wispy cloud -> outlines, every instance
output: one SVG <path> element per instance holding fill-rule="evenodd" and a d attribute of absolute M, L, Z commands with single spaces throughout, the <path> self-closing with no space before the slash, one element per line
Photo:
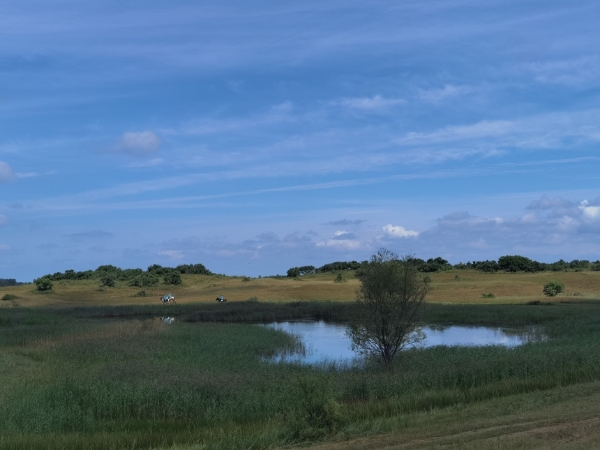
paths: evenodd
<path fill-rule="evenodd" d="M 100 230 L 94 230 L 92 231 L 67 234 L 66 237 L 75 240 L 103 239 L 113 237 L 113 233 L 108 232 Z"/>
<path fill-rule="evenodd" d="M 371 112 L 379 112 L 387 110 L 392 107 L 406 103 L 405 99 L 397 98 L 385 98 L 379 95 L 376 95 L 372 97 L 364 97 L 346 98 L 332 102 L 330 103 L 333 105 L 337 105 L 346 108 Z"/>
<path fill-rule="evenodd" d="M 446 84 L 442 88 L 424 89 L 419 89 L 418 94 L 419 98 L 427 102 L 434 103 L 438 103 L 464 95 L 472 91 L 472 88 L 465 86 L 461 86 Z"/>
<path fill-rule="evenodd" d="M 408 230 L 401 226 L 395 226 L 391 224 L 386 224 L 383 228 L 384 233 L 389 236 L 397 238 L 415 237 L 419 235 L 418 231 Z"/>
<path fill-rule="evenodd" d="M 15 176 L 13 171 L 11 167 L 6 162 L 0 161 L 0 182 L 6 182 L 11 181 L 14 177 Z"/>
<path fill-rule="evenodd" d="M 258 127 L 272 126 L 284 122 L 289 122 L 293 120 L 292 112 L 294 107 L 292 102 L 287 101 L 273 106 L 264 113 L 247 117 L 222 119 L 206 118 L 197 120 L 189 124 L 182 128 L 183 133 L 195 135 L 204 135 L 224 133 L 228 133 L 236 131 L 252 129 Z"/>
<path fill-rule="evenodd" d="M 130 131 L 123 133 L 118 142 L 114 148 L 115 151 L 135 156 L 146 156 L 157 152 L 161 142 L 160 138 L 154 132 L 146 129 L 145 131 L 137 132 Z"/>

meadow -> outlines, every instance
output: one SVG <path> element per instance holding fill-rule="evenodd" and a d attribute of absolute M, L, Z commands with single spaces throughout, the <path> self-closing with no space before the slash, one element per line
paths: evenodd
<path fill-rule="evenodd" d="M 510 349 L 501 347 L 438 347 L 404 352 L 389 371 L 375 361 L 358 370 L 330 365 L 318 367 L 266 363 L 264 358 L 297 345 L 292 336 L 254 324 L 297 317 L 343 321 L 352 315 L 354 292 L 359 283 L 350 275 L 340 284 L 329 273 L 295 279 L 204 276 L 185 276 L 179 287 L 160 286 L 146 297 L 135 297 L 139 289 L 122 286 L 101 289 L 93 280 L 56 282 L 52 293 L 37 293 L 32 285 L 0 288 L 0 297 L 11 295 L 9 300 L 0 301 L 0 448 L 15 449 L 87 448 L 96 449 L 137 448 L 214 449 L 270 448 L 315 445 L 326 448 L 582 448 L 600 446 L 600 300 L 600 274 L 593 272 L 518 274 L 487 274 L 458 270 L 431 274 L 434 288 L 421 321 L 428 324 L 501 325 L 518 329 L 535 325 L 542 328 L 548 339 Z M 557 278 L 567 286 L 564 294 L 550 299 L 542 297 L 543 282 Z M 171 289 L 178 304 L 161 305 L 157 296 Z M 159 319 L 165 314 L 176 318 L 171 326 Z M 229 301 L 218 305 L 213 299 L 223 293 Z M 481 297 L 491 291 L 495 298 Z"/>

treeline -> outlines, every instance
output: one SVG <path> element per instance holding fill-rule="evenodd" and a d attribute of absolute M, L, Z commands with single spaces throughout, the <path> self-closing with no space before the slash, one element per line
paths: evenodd
<path fill-rule="evenodd" d="M 288 277 L 295 277 L 310 274 L 332 272 L 336 272 L 348 270 L 354 270 L 359 269 L 362 263 L 356 261 L 352 261 L 346 262 L 340 261 L 326 264 L 318 268 L 312 265 L 297 267 L 295 267 L 288 269 L 287 274 Z"/>
<path fill-rule="evenodd" d="M 75 280 L 99 280 L 102 286 L 114 286 L 117 281 L 126 281 L 130 287 L 150 287 L 159 284 L 162 277 L 162 282 L 166 284 L 181 284 L 181 274 L 213 275 L 203 264 L 188 264 L 180 265 L 174 268 L 154 264 L 148 267 L 147 270 L 139 269 L 124 269 L 111 265 L 102 265 L 94 270 L 81 271 L 67 270 L 45 275 L 39 279 L 46 279 L 50 281 Z"/>
<path fill-rule="evenodd" d="M 367 261 L 360 262 L 354 261 L 336 261 L 338 262 L 329 263 L 317 268 L 311 265 L 307 266 L 295 267 L 288 269 L 287 274 L 288 277 L 295 277 L 310 274 L 347 271 L 350 270 L 358 270 L 362 265 L 367 263 Z M 416 265 L 419 271 L 424 272 L 432 272 L 443 271 L 452 269 L 452 266 L 444 259 L 440 257 L 425 260 L 413 257 L 408 259 Z"/>
<path fill-rule="evenodd" d="M 456 264 L 453 268 L 460 269 L 473 269 L 485 272 L 492 273 L 500 271 L 509 272 L 525 272 L 532 273 L 546 271 L 560 272 L 561 271 L 582 271 L 587 270 L 600 271 L 600 259 L 593 262 L 586 260 L 574 260 L 567 262 L 562 259 L 552 263 L 542 263 L 520 255 L 509 255 L 498 258 L 498 261 L 491 260 L 481 261 L 476 261 Z"/>
<path fill-rule="evenodd" d="M 408 260 L 416 266 L 419 272 L 427 273 L 447 271 L 453 269 L 461 270 L 470 269 L 491 273 L 502 271 L 511 273 L 522 272 L 532 273 L 546 271 L 582 271 L 587 270 L 600 271 L 600 260 L 595 261 L 583 260 L 573 260 L 569 262 L 562 260 L 552 263 L 542 263 L 520 255 L 505 255 L 496 260 L 474 261 L 452 265 L 446 260 L 440 257 L 425 260 L 411 256 Z M 310 274 L 356 270 L 368 261 L 360 262 L 350 261 L 348 262 L 337 262 L 326 264 L 318 268 L 312 266 L 292 267 L 287 272 L 287 277 L 296 277 Z"/>
<path fill-rule="evenodd" d="M 0 278 L 0 287 L 5 287 L 16 286 L 21 285 L 26 283 L 18 282 L 15 280 L 17 279 L 10 278 L 8 279 Z"/>

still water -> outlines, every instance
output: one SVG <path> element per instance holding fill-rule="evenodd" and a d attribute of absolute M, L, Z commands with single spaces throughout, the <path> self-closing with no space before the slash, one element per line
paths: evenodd
<path fill-rule="evenodd" d="M 351 341 L 346 332 L 348 328 L 342 324 L 327 323 L 322 321 L 297 321 L 293 322 L 270 323 L 265 326 L 284 331 L 294 335 L 302 342 L 304 349 L 295 353 L 278 355 L 271 361 L 282 362 L 297 362 L 307 364 L 316 364 L 330 362 L 347 364 L 359 360 L 359 355 L 351 349 Z M 536 330 L 512 330 L 504 328 L 482 327 L 452 326 L 448 327 L 424 327 L 420 330 L 426 335 L 425 340 L 418 344 L 419 347 L 429 347 L 442 345 L 451 346 L 478 346 L 499 345 L 509 347 L 515 347 L 524 343 L 542 339 Z"/>

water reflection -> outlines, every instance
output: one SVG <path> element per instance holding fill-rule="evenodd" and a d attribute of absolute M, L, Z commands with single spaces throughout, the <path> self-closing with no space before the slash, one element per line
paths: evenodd
<path fill-rule="evenodd" d="M 271 359 L 277 362 L 297 362 L 307 364 L 314 364 L 331 362 L 346 364 L 355 363 L 361 359 L 351 348 L 351 341 L 347 334 L 347 327 L 342 324 L 327 323 L 322 321 L 297 321 L 293 322 L 270 323 L 266 326 L 284 331 L 294 335 L 301 341 L 304 347 L 295 352 L 282 353 Z M 527 342 L 540 340 L 544 338 L 537 329 L 529 329 L 513 330 L 504 328 L 482 327 L 452 326 L 448 327 L 424 327 L 420 330 L 426 335 L 425 340 L 418 344 L 419 347 L 430 347 L 443 345 L 450 346 L 478 346 L 499 345 L 507 347 L 515 347 Z"/>

